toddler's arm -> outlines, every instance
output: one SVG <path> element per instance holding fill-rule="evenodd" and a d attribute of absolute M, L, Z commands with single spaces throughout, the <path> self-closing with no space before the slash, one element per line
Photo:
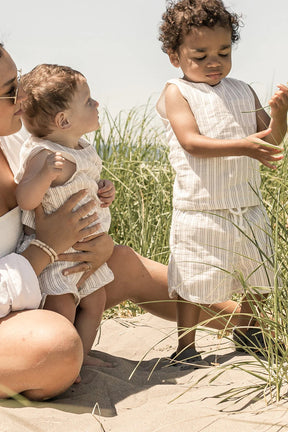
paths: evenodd
<path fill-rule="evenodd" d="M 197 123 L 188 103 L 182 95 L 176 85 L 170 84 L 165 91 L 165 100 L 166 114 L 169 121 L 179 142 L 186 151 L 196 157 L 206 158 L 213 157 L 236 156 L 248 156 L 257 159 L 263 164 L 270 168 L 277 168 L 273 163 L 283 158 L 283 155 L 276 155 L 284 150 L 283 149 L 272 145 L 264 141 L 265 137 L 271 134 L 271 129 L 266 129 L 249 136 L 241 139 L 234 139 L 224 140 L 211 138 L 201 135 Z"/>
<path fill-rule="evenodd" d="M 276 144 L 280 144 L 283 140 L 287 131 L 287 121 L 288 99 L 288 89 L 285 85 L 281 84 L 277 86 L 279 89 L 270 100 L 269 103 L 271 110 L 271 119 L 269 127 L 271 128 L 271 136 L 269 142 Z"/>
<path fill-rule="evenodd" d="M 254 90 L 250 87 L 254 95 L 255 101 L 256 112 L 257 120 L 257 131 L 259 132 L 269 127 L 271 130 L 270 134 L 265 137 L 264 140 L 269 143 L 276 145 L 280 145 L 283 140 L 287 131 L 287 121 L 288 99 L 288 88 L 281 84 L 278 87 L 279 89 L 270 100 L 269 103 L 271 110 L 271 117 L 269 116 L 261 105 L 259 100 Z"/>
<path fill-rule="evenodd" d="M 52 183 L 62 172 L 64 159 L 60 153 L 50 153 L 46 150 L 42 150 L 30 160 L 22 179 L 16 189 L 16 195 L 17 201 L 20 207 L 25 210 L 31 210 L 37 207 L 42 201 L 44 195 L 51 185 Z"/>

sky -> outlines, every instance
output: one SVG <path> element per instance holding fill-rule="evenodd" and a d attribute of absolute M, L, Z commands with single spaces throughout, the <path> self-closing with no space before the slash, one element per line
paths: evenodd
<path fill-rule="evenodd" d="M 166 81 L 171 78 L 180 76 L 180 72 L 170 65 L 167 55 L 161 51 L 161 44 L 158 40 L 158 29 L 166 4 L 166 0 L 84 0 L 76 2 L 72 0 L 50 0 L 43 2 L 36 0 L 17 1 L 1 3 L 0 30 L 0 38 L 18 66 L 25 73 L 39 63 L 52 63 L 65 64 L 79 70 L 86 76 L 92 95 L 100 104 L 100 109 L 105 106 L 114 116 L 120 111 L 143 105 L 150 99 L 152 104 L 156 101 Z M 243 80 L 252 85 L 264 105 L 276 89 L 276 84 L 280 82 L 286 83 L 288 79 L 288 0 L 224 0 L 224 4 L 231 10 L 242 15 L 244 25 L 241 29 L 241 39 L 233 49 L 233 64 L 230 76 Z"/>

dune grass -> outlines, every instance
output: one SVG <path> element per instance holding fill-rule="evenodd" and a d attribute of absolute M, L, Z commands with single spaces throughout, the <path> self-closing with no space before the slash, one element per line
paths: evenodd
<path fill-rule="evenodd" d="M 147 105 L 142 107 L 133 109 L 127 113 L 121 113 L 114 119 L 107 111 L 102 121 L 104 125 L 102 130 L 97 132 L 95 136 L 95 147 L 103 161 L 102 178 L 108 178 L 114 182 L 116 189 L 116 198 L 111 208 L 112 220 L 110 232 L 115 243 L 128 245 L 142 255 L 167 265 L 169 254 L 169 236 L 172 202 L 172 182 L 173 174 L 168 159 L 168 154 L 163 130 L 156 121 L 154 110 Z M 134 316 L 141 312 L 141 308 L 129 302 L 124 303 L 106 312 L 105 316 L 112 317 L 116 315 Z"/>
<path fill-rule="evenodd" d="M 103 176 L 115 182 L 117 194 L 112 209 L 112 223 L 110 231 L 116 243 L 129 245 L 141 254 L 167 265 L 169 254 L 169 234 L 171 219 L 173 173 L 168 160 L 168 150 L 163 129 L 155 119 L 155 112 L 147 105 L 141 108 L 136 108 L 127 113 L 121 113 L 114 119 L 107 111 L 102 123 L 105 124 L 105 129 L 95 134 L 95 146 L 104 163 Z M 230 367 L 243 369 L 260 379 L 261 383 L 252 390 L 271 395 L 271 400 L 279 401 L 281 397 L 287 396 L 284 389 L 288 379 L 287 355 L 288 337 L 287 313 L 288 309 L 288 262 L 287 257 L 288 225 L 288 162 L 286 156 L 275 171 L 261 166 L 263 201 L 271 221 L 272 231 L 271 235 L 275 245 L 276 253 L 273 264 L 275 269 L 274 290 L 265 303 L 250 304 L 263 332 L 267 347 L 265 357 L 258 357 L 251 352 L 251 363 L 236 361 Z M 131 316 L 141 313 L 141 309 L 128 301 L 106 313 L 106 318 L 118 315 Z M 240 396 L 251 389 L 244 387 L 236 393 Z M 221 376 L 221 366 L 214 377 Z M 227 316 L 227 329 L 229 325 L 231 317 Z M 279 276 L 282 280 L 280 288 L 278 283 Z"/>
<path fill-rule="evenodd" d="M 168 240 L 170 225 L 172 198 L 172 171 L 169 164 L 167 150 L 164 140 L 163 131 L 155 126 L 153 113 L 147 105 L 142 110 L 136 109 L 131 110 L 124 121 L 121 114 L 114 120 L 107 112 L 104 123 L 109 125 L 109 132 L 104 139 L 101 131 L 96 133 L 95 140 L 95 146 L 104 163 L 103 176 L 107 177 L 114 182 L 117 191 L 115 200 L 111 209 L 112 216 L 111 233 L 115 242 L 119 244 L 124 244 L 132 247 L 142 255 L 161 262 L 167 264 L 169 255 Z"/>

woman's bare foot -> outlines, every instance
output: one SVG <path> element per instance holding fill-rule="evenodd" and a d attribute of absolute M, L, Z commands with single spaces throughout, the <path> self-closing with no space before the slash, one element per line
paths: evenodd
<path fill-rule="evenodd" d="M 84 355 L 83 366 L 88 365 L 86 366 L 90 366 L 103 367 L 112 368 L 116 366 L 117 365 L 113 362 L 106 362 L 98 358 L 87 355 L 85 357 Z"/>

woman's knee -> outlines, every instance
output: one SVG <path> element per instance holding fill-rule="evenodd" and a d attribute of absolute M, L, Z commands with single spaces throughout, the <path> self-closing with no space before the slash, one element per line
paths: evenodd
<path fill-rule="evenodd" d="M 136 253 L 131 247 L 124 245 L 115 245 L 114 248 L 113 253 L 111 257 L 113 259 L 117 258 L 118 259 L 124 260 L 130 260 L 131 258 L 135 258 L 137 254 Z"/>
<path fill-rule="evenodd" d="M 35 336 L 33 341 L 34 347 L 34 365 L 37 375 L 37 368 L 39 364 L 39 387 L 25 392 L 24 395 L 30 399 L 39 400 L 47 399 L 55 396 L 61 393 L 74 383 L 79 374 L 83 359 L 83 347 L 79 336 L 73 325 L 66 319 L 58 314 L 53 326 L 48 329 L 45 325 Z"/>
<path fill-rule="evenodd" d="M 78 356 L 80 350 L 81 353 L 81 342 L 75 327 L 63 316 L 55 312 L 43 310 L 42 313 L 42 319 L 40 318 L 38 329 L 34 331 L 34 345 L 40 347 L 42 351 L 48 355 L 57 354 L 69 355 L 74 355 Z"/>
<path fill-rule="evenodd" d="M 29 398 L 39 400 L 50 398 L 66 390 L 74 381 L 79 373 L 83 359 L 83 347 L 79 336 L 74 327 L 67 319 L 60 315 L 50 311 L 40 310 L 22 312 L 13 317 L 6 322 L 6 331 L 1 332 L 4 339 L 9 337 L 11 345 L 14 344 L 9 353 L 14 362 L 11 366 L 11 373 L 10 377 L 3 376 L 3 379 L 9 387 L 17 392 L 21 392 Z M 15 333 L 13 338 L 13 330 Z"/>
<path fill-rule="evenodd" d="M 108 262 L 109 267 L 110 267 L 114 274 L 115 279 L 119 278 L 125 280 L 135 276 L 137 277 L 140 273 L 141 269 L 144 269 L 141 259 L 142 257 L 129 246 L 118 245 L 114 247 L 114 251 L 111 257 Z"/>
<path fill-rule="evenodd" d="M 22 315 L 22 324 L 25 330 L 20 332 L 22 338 L 21 357 L 21 364 L 18 365 L 18 372 L 25 378 L 21 392 L 30 399 L 40 400 L 50 398 L 65 391 L 75 380 L 79 373 L 83 359 L 83 350 L 82 343 L 78 334 L 73 325 L 64 317 L 54 312 L 43 310 L 25 312 Z"/>

